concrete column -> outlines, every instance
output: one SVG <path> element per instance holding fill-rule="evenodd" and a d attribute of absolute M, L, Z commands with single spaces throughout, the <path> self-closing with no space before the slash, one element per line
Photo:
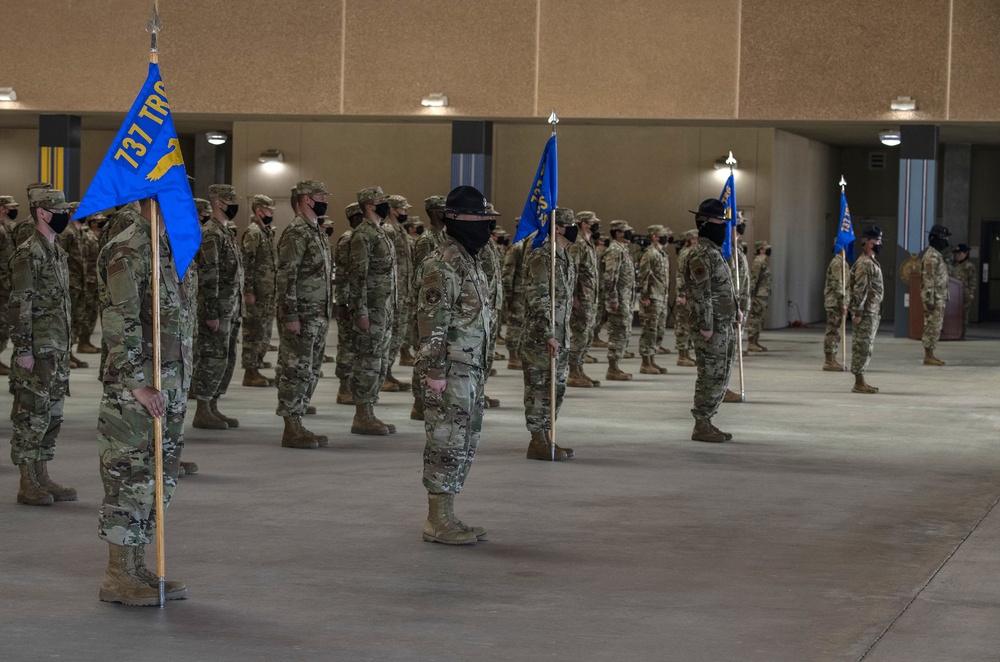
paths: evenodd
<path fill-rule="evenodd" d="M 943 147 L 943 186 L 942 195 L 943 217 L 942 222 L 953 234 L 950 240 L 952 244 L 970 243 L 970 193 L 972 144 L 964 143 L 962 144 L 948 144 Z"/>
<path fill-rule="evenodd" d="M 488 200 L 492 200 L 492 152 L 493 130 L 492 122 L 482 121 L 454 121 L 452 125 L 452 155 L 451 182 L 452 188 L 462 185 L 473 186 L 481 191 Z"/>
<path fill-rule="evenodd" d="M 51 183 L 54 188 L 64 191 L 67 201 L 79 201 L 81 197 L 80 184 L 80 149 L 81 121 L 79 116 L 67 115 L 40 115 L 39 120 L 39 181 Z"/>

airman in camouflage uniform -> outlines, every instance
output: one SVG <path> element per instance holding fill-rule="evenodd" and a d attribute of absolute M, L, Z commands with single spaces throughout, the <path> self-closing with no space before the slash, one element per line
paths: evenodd
<path fill-rule="evenodd" d="M 202 243 L 196 257 L 199 276 L 197 356 L 193 374 L 193 391 L 198 404 L 192 426 L 207 429 L 229 429 L 238 427 L 238 420 L 224 415 L 218 409 L 217 401 L 228 389 L 236 365 L 236 345 L 239 334 L 242 314 L 244 273 L 239 249 L 233 233 L 228 229 L 228 222 L 238 211 L 239 198 L 231 185 L 214 184 L 209 187 L 213 215 L 202 227 Z"/>
<path fill-rule="evenodd" d="M 407 212 L 411 207 L 405 197 L 391 194 L 387 199 L 389 204 L 389 213 L 382 223 L 383 230 L 395 248 L 397 281 L 396 290 L 396 307 L 392 323 L 392 338 L 389 349 L 389 365 L 386 371 L 386 377 L 381 389 L 388 392 L 408 391 L 410 385 L 395 378 L 392 374 L 392 364 L 399 355 L 411 326 L 413 317 L 413 259 L 412 248 L 406 232 L 401 224 L 409 218 Z"/>
<path fill-rule="evenodd" d="M 847 301 L 844 293 L 852 291 L 851 276 L 852 269 L 848 268 L 844 255 L 840 252 L 836 252 L 827 268 L 824 290 L 824 305 L 826 312 L 826 326 L 824 340 L 824 349 L 825 359 L 822 370 L 840 372 L 845 368 L 835 359 L 839 348 L 842 327 L 847 310 Z"/>
<path fill-rule="evenodd" d="M 524 267 L 527 261 L 527 256 L 532 251 L 532 247 L 536 234 L 532 233 L 520 241 L 514 243 L 505 256 L 503 271 L 504 299 L 508 309 L 506 345 L 509 352 L 508 369 L 521 370 L 523 365 L 519 357 L 519 350 L 521 342 L 521 330 L 524 314 Z"/>
<path fill-rule="evenodd" d="M 71 304 L 71 318 L 72 339 L 78 342 L 77 352 L 86 353 L 98 353 L 100 350 L 90 344 L 90 339 L 83 337 L 82 323 L 86 313 L 85 286 L 88 276 L 88 272 L 94 270 L 95 265 L 87 261 L 84 233 L 87 231 L 78 220 L 72 219 L 66 229 L 57 237 L 60 245 L 66 253 L 69 276 Z M 85 368 L 89 365 L 71 353 L 70 359 L 71 367 Z"/>
<path fill-rule="evenodd" d="M 7 310 L 11 289 L 9 260 L 16 246 L 13 242 L 12 234 L 19 205 L 13 196 L 3 195 L 0 199 L 0 309 Z M 9 338 L 9 328 L 5 318 L 0 320 L 0 353 L 6 349 Z M 0 376 L 10 374 L 10 367 L 0 361 Z"/>
<path fill-rule="evenodd" d="M 337 404 L 355 405 L 349 386 L 354 362 L 353 351 L 354 339 L 352 335 L 356 332 L 350 310 L 350 275 L 348 270 L 350 263 L 350 244 L 353 231 L 362 220 L 362 215 L 358 203 L 351 203 L 344 209 L 350 227 L 338 239 L 334 250 L 335 276 L 335 294 L 337 305 L 337 318 L 338 338 L 336 364 L 336 374 L 339 380 L 339 387 L 336 399 Z"/>
<path fill-rule="evenodd" d="M 384 423 L 374 415 L 373 409 L 393 358 L 390 354 L 397 297 L 396 253 L 394 245 L 381 226 L 381 220 L 389 215 L 389 202 L 380 187 L 369 187 L 357 192 L 358 203 L 364 217 L 352 234 L 350 248 L 350 304 L 354 326 L 354 368 L 351 375 L 351 391 L 356 405 L 356 414 L 352 423 L 352 433 L 383 435 L 395 432 L 395 426 Z"/>
<path fill-rule="evenodd" d="M 307 180 L 299 183 L 296 189 L 300 213 L 282 233 L 279 241 L 276 277 L 277 314 L 280 322 L 277 378 L 278 396 L 277 414 L 284 418 L 283 447 L 308 449 L 328 445 L 328 437 L 310 432 L 301 424 L 302 416 L 306 414 L 317 385 L 324 355 L 329 322 L 333 314 L 332 266 L 328 238 L 318 225 L 318 217 L 324 215 L 328 207 L 326 187 L 322 182 Z"/>
<path fill-rule="evenodd" d="M 691 250 L 697 242 L 698 234 L 696 229 L 691 229 L 681 234 L 678 246 L 676 295 L 674 316 L 675 348 L 678 353 L 677 366 L 692 367 L 696 365 L 690 354 L 693 347 L 692 334 L 689 321 L 690 309 L 688 302 L 688 294 L 685 277 L 687 260 Z"/>
<path fill-rule="evenodd" d="M 29 197 L 31 216 L 36 222 L 35 233 L 16 248 L 10 260 L 12 289 L 7 311 L 12 346 L 11 385 L 15 400 L 12 421 L 11 458 L 21 474 L 17 502 L 29 505 L 51 505 L 53 501 L 76 500 L 77 490 L 59 485 L 48 477 L 47 463 L 54 458 L 55 445 L 63 419 L 64 398 L 68 391 L 71 341 L 69 278 L 65 252 L 55 240 L 68 224 L 70 212 L 62 191 L 50 189 L 33 189 Z"/>
<path fill-rule="evenodd" d="M 571 340 L 568 358 L 569 368 L 567 386 L 584 388 L 600 386 L 600 381 L 591 379 L 584 371 L 583 366 L 593 338 L 598 310 L 600 285 L 597 253 L 592 236 L 592 232 L 599 232 L 600 219 L 592 211 L 581 211 L 575 216 L 580 230 L 576 241 L 571 244 L 569 251 L 576 275 L 574 294 L 574 304 L 571 314 Z"/>
<path fill-rule="evenodd" d="M 961 339 L 965 339 L 966 332 L 968 327 L 972 305 L 975 298 L 978 278 L 978 271 L 974 263 L 968 260 L 970 249 L 967 244 L 962 243 L 957 245 L 953 254 L 954 260 L 950 271 L 951 275 L 962 282 L 964 295 L 963 306 L 963 319 Z"/>
<path fill-rule="evenodd" d="M 15 249 L 34 235 L 36 224 L 34 219 L 30 214 L 23 219 L 15 224 L 11 232 L 13 243 Z M 51 183 L 39 182 L 28 185 L 26 189 L 27 196 L 30 204 L 35 191 L 53 190 Z"/>
<path fill-rule="evenodd" d="M 737 237 L 733 241 L 733 249 L 729 260 L 729 264 L 734 286 L 737 292 L 737 303 L 741 311 L 750 309 L 751 274 L 747 258 L 747 244 Z M 743 402 L 743 395 L 735 392 L 727 387 L 723 402 L 734 403 Z M 736 352 L 742 351 L 742 328 L 738 326 L 736 330 Z M 746 229 L 745 221 L 740 213 L 739 223 L 736 227 L 737 235 L 742 236 Z"/>
<path fill-rule="evenodd" d="M 160 281 L 158 308 L 160 312 L 160 367 L 152 364 L 152 227 L 146 216 L 151 213 L 149 200 L 142 202 L 143 215 L 114 237 L 101 252 L 97 263 L 99 296 L 101 301 L 103 337 L 110 350 L 102 378 L 103 390 L 98 419 L 98 446 L 101 476 L 105 494 L 99 514 L 98 536 L 109 544 L 109 564 L 101 582 L 99 600 L 137 606 L 158 604 L 158 577 L 145 566 L 144 546 L 149 544 L 156 529 L 155 508 L 155 416 L 161 416 L 165 506 L 170 503 L 181 468 L 187 393 L 192 376 L 192 335 L 195 324 L 196 279 L 189 278 L 195 271 L 193 263 L 183 281 L 179 280 L 169 240 L 160 221 L 159 233 Z M 187 593 L 183 582 L 166 581 L 165 598 L 184 599 Z M 160 390 L 154 388 L 154 373 L 158 368 L 161 377 Z"/>
<path fill-rule="evenodd" d="M 495 225 L 491 230 L 490 238 L 480 251 L 478 257 L 487 280 L 488 300 L 488 305 L 491 315 L 490 325 L 491 333 L 488 339 L 488 353 L 487 368 L 485 377 L 488 383 L 489 377 L 494 373 L 493 364 L 497 356 L 496 350 L 499 333 L 499 325 L 500 311 L 503 306 L 502 257 L 495 242 L 496 230 Z M 500 400 L 484 395 L 485 408 L 495 408 L 500 406 Z M 493 222 L 498 215 L 492 204 L 488 203 L 487 210 L 495 215 Z"/>
<path fill-rule="evenodd" d="M 246 311 L 243 321 L 243 343 L 241 360 L 244 371 L 243 386 L 266 387 L 274 385 L 274 381 L 263 376 L 259 371 L 264 365 L 264 358 L 270 344 L 275 311 L 275 289 L 276 257 L 274 231 L 271 226 L 275 205 L 270 197 L 258 193 L 252 198 L 250 222 L 241 239 L 241 255 L 244 271 L 243 289 Z"/>
<path fill-rule="evenodd" d="M 702 202 L 696 216 L 699 232 L 698 242 L 692 249 L 685 264 L 684 277 L 690 313 L 689 320 L 694 340 L 697 374 L 692 414 L 695 420 L 692 441 L 721 442 L 730 440 L 733 435 L 721 431 L 711 423 L 722 401 L 729 381 L 736 346 L 735 327 L 740 314 L 731 271 L 721 253 L 721 247 L 728 229 L 725 219 L 725 207 L 718 199 L 711 198 Z"/>
<path fill-rule="evenodd" d="M 635 269 L 629 246 L 632 234 L 632 229 L 625 220 L 616 220 L 611 223 L 611 242 L 603 257 L 604 267 L 604 276 L 601 289 L 606 313 L 609 332 L 607 353 L 609 365 L 606 375 L 607 380 L 626 381 L 632 378 L 631 373 L 626 373 L 619 369 L 618 362 L 623 358 L 631 333 L 633 301 L 635 288 Z"/>
<path fill-rule="evenodd" d="M 640 259 L 637 286 L 640 306 L 639 311 L 642 324 L 642 332 L 640 338 L 640 354 L 642 358 L 642 366 L 640 370 L 641 374 L 667 374 L 667 369 L 656 365 L 655 356 L 665 334 L 670 274 L 669 258 L 665 252 L 665 247 L 672 233 L 662 225 L 654 224 L 647 228 L 652 243 L 643 252 Z"/>
<path fill-rule="evenodd" d="M 864 374 L 871 358 L 873 345 L 881 317 L 881 305 L 884 295 L 883 275 L 877 257 L 882 241 L 882 232 L 876 225 L 864 230 L 863 251 L 855 263 L 852 270 L 850 304 L 849 308 L 852 312 L 852 355 L 851 370 L 855 377 L 855 383 L 851 392 L 870 394 L 877 393 L 879 389 L 865 383 Z"/>
<path fill-rule="evenodd" d="M 933 355 L 942 330 L 945 309 L 949 299 L 947 262 L 941 253 L 948 248 L 948 238 L 952 234 L 945 226 L 934 225 L 929 232 L 929 245 L 923 256 L 921 264 L 921 299 L 923 304 L 924 326 L 922 341 L 925 350 L 924 365 L 942 366 L 946 364 Z"/>
<path fill-rule="evenodd" d="M 435 195 L 425 199 L 424 204 L 431 226 L 419 237 L 414 246 L 414 284 L 415 290 L 419 290 L 422 280 L 422 266 L 427 257 L 435 251 L 447 238 L 443 222 L 446 200 L 445 196 Z M 415 360 L 413 373 L 412 388 L 414 403 L 411 408 L 410 418 L 414 420 L 424 420 L 424 400 L 426 364 Z M 415 314 L 414 321 L 417 339 L 415 346 L 419 346 L 419 329 L 416 323 L 417 318 Z"/>
<path fill-rule="evenodd" d="M 572 449 L 552 446 L 551 430 L 553 417 L 557 417 L 564 397 L 569 369 L 568 357 L 571 341 L 571 315 L 576 276 L 575 269 L 568 247 L 577 240 L 578 229 L 573 210 L 557 206 L 555 213 L 555 292 L 551 290 L 552 255 L 552 237 L 548 236 L 542 245 L 530 253 L 525 270 L 525 313 L 520 354 L 524 367 L 524 399 L 526 426 L 531 436 L 526 455 L 528 459 L 556 461 L 573 457 Z M 555 357 L 555 404 L 551 400 L 552 378 L 550 360 Z M 555 305 L 555 326 L 550 320 L 550 309 L 554 298 Z"/>
<path fill-rule="evenodd" d="M 77 351 L 85 352 L 85 347 L 89 345 L 89 353 L 100 353 L 101 350 L 91 344 L 90 339 L 95 331 L 99 310 L 98 281 L 96 267 L 100 247 L 98 237 L 100 227 L 106 220 L 103 214 L 93 214 L 86 219 L 86 228 L 83 235 L 84 251 L 87 268 L 85 284 L 83 293 L 84 299 L 82 318 L 80 322 L 81 336 L 87 343 Z"/>
<path fill-rule="evenodd" d="M 772 285 L 772 278 L 768 260 L 771 253 L 771 246 L 765 241 L 757 241 L 754 246 L 755 250 L 755 255 L 750 276 L 751 288 L 751 307 L 746 325 L 748 336 L 748 352 L 761 352 L 768 350 L 758 342 L 763 323 L 763 317 L 766 311 Z"/>
<path fill-rule="evenodd" d="M 472 187 L 462 186 L 453 190 L 447 198 L 446 221 L 449 233 L 422 266 L 422 280 L 417 299 L 417 317 L 421 342 L 417 362 L 425 371 L 425 419 L 426 441 L 423 457 L 423 484 L 428 493 L 429 513 L 423 532 L 423 540 L 448 544 L 473 544 L 487 535 L 484 528 L 466 526 L 453 512 L 454 497 L 461 489 L 469 472 L 480 439 L 484 408 L 484 387 L 491 318 L 486 279 L 476 254 L 488 240 L 491 220 L 483 195 Z"/>

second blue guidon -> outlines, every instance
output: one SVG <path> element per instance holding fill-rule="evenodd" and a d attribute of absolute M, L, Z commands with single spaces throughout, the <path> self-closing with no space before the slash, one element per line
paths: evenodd
<path fill-rule="evenodd" d="M 519 221 L 513 243 L 519 241 L 537 230 L 537 233 L 532 248 L 540 247 L 548 234 L 551 216 L 557 205 L 558 187 L 558 167 L 556 135 L 552 135 L 545 145 L 537 172 Z"/>
<path fill-rule="evenodd" d="M 721 248 L 724 259 L 728 260 L 732 253 L 732 231 L 736 224 L 738 215 L 737 213 L 734 174 L 730 173 L 721 193 L 719 199 L 726 208 L 727 230 L 724 241 Z"/>
<path fill-rule="evenodd" d="M 181 278 L 200 247 L 201 231 L 168 101 L 157 63 L 150 63 L 146 81 L 130 110 L 75 213 L 75 217 L 81 218 L 106 209 L 146 198 L 154 198 L 158 201 L 168 234 L 178 273 Z"/>
<path fill-rule="evenodd" d="M 844 249 L 849 263 L 853 264 L 855 258 L 854 251 L 855 233 L 854 235 L 853 224 L 846 198 L 846 194 L 842 191 L 840 201 L 840 222 L 837 235 L 835 240 L 834 253 L 838 253 Z"/>

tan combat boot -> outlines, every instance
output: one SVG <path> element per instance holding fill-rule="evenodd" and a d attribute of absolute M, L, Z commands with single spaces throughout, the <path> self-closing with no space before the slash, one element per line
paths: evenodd
<path fill-rule="evenodd" d="M 78 497 L 77 492 L 74 488 L 62 486 L 51 479 L 47 470 L 47 462 L 43 460 L 35 462 L 34 469 L 37 482 L 42 489 L 52 495 L 54 501 L 76 501 Z"/>
<path fill-rule="evenodd" d="M 595 364 L 599 362 L 597 358 L 589 354 L 586 354 L 584 358 L 584 364 Z"/>
<path fill-rule="evenodd" d="M 729 403 L 740 403 L 744 401 L 741 395 L 727 388 L 722 402 Z"/>
<path fill-rule="evenodd" d="M 566 383 L 567 387 L 576 387 L 591 388 L 594 386 L 591 380 L 583 375 L 582 366 L 570 366 L 570 371 Z"/>
<path fill-rule="evenodd" d="M 652 365 L 652 357 L 648 356 L 643 356 L 640 370 L 640 374 L 652 374 L 657 375 L 661 374 L 659 370 Z"/>
<path fill-rule="evenodd" d="M 51 505 L 55 502 L 53 495 L 43 489 L 39 483 L 35 473 L 35 462 L 30 462 L 18 465 L 20 472 L 20 479 L 19 488 L 17 496 L 17 502 L 26 505 Z"/>
<path fill-rule="evenodd" d="M 88 368 L 89 364 L 86 362 L 81 360 L 71 353 L 70 356 L 70 368 Z"/>
<path fill-rule="evenodd" d="M 488 534 L 484 527 L 472 526 L 468 526 L 455 515 L 453 506 L 454 502 L 454 497 L 446 503 L 447 512 L 446 515 L 451 522 L 457 527 L 464 531 L 473 533 L 478 541 L 484 540 Z"/>
<path fill-rule="evenodd" d="M 696 419 L 693 431 L 691 436 L 691 440 L 714 443 L 721 443 L 726 441 L 725 434 L 713 427 L 709 419 Z"/>
<path fill-rule="evenodd" d="M 524 370 L 523 365 L 519 357 L 518 358 L 512 350 L 509 357 L 508 361 L 507 368 L 513 370 Z"/>
<path fill-rule="evenodd" d="M 193 462 L 189 462 L 181 461 L 180 463 L 179 476 L 188 475 L 193 475 L 198 473 L 198 465 Z"/>
<path fill-rule="evenodd" d="M 823 366 L 823 371 L 828 371 L 843 372 L 843 365 L 837 362 L 834 354 L 829 352 L 825 354 L 825 360 Z"/>
<path fill-rule="evenodd" d="M 874 394 L 879 392 L 879 389 L 866 383 L 863 374 L 855 374 L 855 384 L 852 388 L 852 392 L 866 394 Z"/>
<path fill-rule="evenodd" d="M 613 359 L 609 358 L 609 366 L 606 373 L 606 379 L 613 381 L 628 381 L 632 379 L 632 374 L 623 372 L 619 369 L 617 359 Z"/>
<path fill-rule="evenodd" d="M 661 355 L 667 355 L 672 353 L 670 349 L 666 348 L 661 345 L 656 348 L 656 354 Z"/>
<path fill-rule="evenodd" d="M 245 372 L 242 385 L 248 387 L 268 387 L 272 385 L 269 379 L 260 374 L 259 370 L 256 368 L 248 368 Z"/>
<path fill-rule="evenodd" d="M 350 390 L 346 379 L 341 379 L 336 399 L 337 404 L 348 405 L 353 405 L 355 404 L 353 395 Z"/>
<path fill-rule="evenodd" d="M 749 352 L 764 352 L 768 351 L 766 347 L 762 346 L 759 342 L 759 336 L 755 336 L 749 339 L 747 350 Z"/>
<path fill-rule="evenodd" d="M 411 407 L 410 418 L 412 420 L 417 420 L 421 421 L 425 420 L 424 415 L 424 405 L 422 400 L 416 399 Z"/>
<path fill-rule="evenodd" d="M 208 401 L 198 400 L 192 425 L 196 428 L 206 429 L 223 430 L 228 429 L 228 424 L 224 421 L 216 417 L 212 412 Z"/>
<path fill-rule="evenodd" d="M 0 361 L 0 376 L 6 376 L 10 375 L 10 366 Z"/>
<path fill-rule="evenodd" d="M 373 405 L 368 405 L 371 415 L 375 422 L 387 428 L 388 432 L 392 434 L 396 433 L 397 429 L 395 425 L 390 423 L 385 422 L 378 418 L 374 413 Z"/>
<path fill-rule="evenodd" d="M 305 449 L 314 449 L 318 447 L 318 441 L 311 436 L 303 427 L 299 416 L 286 416 L 284 419 L 284 430 L 281 442 L 281 446 L 286 448 Z"/>
<path fill-rule="evenodd" d="M 679 350 L 677 365 L 684 367 L 696 367 L 696 362 L 690 357 L 689 350 Z"/>
<path fill-rule="evenodd" d="M 238 428 L 239 424 L 238 420 L 234 418 L 226 416 L 219 411 L 218 408 L 217 399 L 213 399 L 209 401 L 210 411 L 217 419 L 226 423 L 229 429 L 234 429 Z"/>
<path fill-rule="evenodd" d="M 946 365 L 945 362 L 935 357 L 932 349 L 925 348 L 925 356 L 923 360 L 923 365 L 938 366 L 942 366 Z"/>
<path fill-rule="evenodd" d="M 386 381 L 390 382 L 396 386 L 398 391 L 402 391 L 404 392 L 409 391 L 411 387 L 410 383 L 402 381 L 393 376 L 391 367 L 387 368 Z"/>
<path fill-rule="evenodd" d="M 129 562 L 135 567 L 135 574 L 138 579 L 158 591 L 159 585 L 159 577 L 145 565 L 144 556 L 144 546 L 126 547 L 126 553 L 131 554 L 132 558 Z M 179 600 L 187 598 L 187 591 L 186 587 L 182 582 L 176 581 L 164 580 L 164 596 L 166 600 Z"/>
<path fill-rule="evenodd" d="M 399 365 L 402 367 L 411 367 L 415 364 L 415 359 L 409 348 L 405 346 L 401 348 L 400 353 Z"/>
<path fill-rule="evenodd" d="M 624 353 L 622 358 L 627 359 L 632 359 L 636 358 L 636 354 L 633 352 L 626 350 L 622 352 Z"/>
<path fill-rule="evenodd" d="M 461 528 L 449 518 L 448 514 L 453 508 L 454 494 L 440 494 L 428 493 L 428 502 L 429 506 L 428 517 L 424 525 L 423 534 L 423 540 L 430 542 L 436 542 L 444 544 L 459 545 L 473 544 L 477 542 L 477 537 L 473 530 L 467 531 Z"/>
<path fill-rule="evenodd" d="M 82 336 L 79 341 L 77 349 L 77 353 L 92 354 L 99 354 L 101 350 L 92 344 L 91 344 L 89 336 Z"/>
<path fill-rule="evenodd" d="M 352 422 L 351 432 L 356 434 L 375 435 L 389 435 L 389 430 L 385 425 L 378 423 L 374 417 L 371 404 L 357 404 L 355 417 Z"/>
<path fill-rule="evenodd" d="M 583 377 L 591 382 L 593 387 L 600 387 L 601 383 L 599 380 L 595 380 L 591 378 L 586 374 L 581 365 L 580 372 Z"/>
<path fill-rule="evenodd" d="M 714 431 L 722 435 L 725 441 L 729 441 L 733 438 L 733 434 L 721 430 L 717 427 L 709 420 L 709 424 Z"/>
<path fill-rule="evenodd" d="M 560 461 L 567 458 L 567 454 L 565 450 L 556 447 L 553 456 L 553 450 L 548 437 L 545 432 L 539 431 L 532 431 L 526 457 L 531 460 L 553 461 Z"/>
<path fill-rule="evenodd" d="M 329 438 L 325 435 L 321 435 L 314 433 L 306 428 L 302 424 L 301 429 L 303 433 L 311 438 L 317 443 L 318 447 L 329 447 Z"/>
<path fill-rule="evenodd" d="M 141 580 L 137 575 L 134 563 L 134 553 L 126 547 L 109 543 L 109 563 L 101 582 L 98 598 L 102 601 L 125 604 L 131 606 L 157 606 L 159 602 L 159 591 Z"/>
<path fill-rule="evenodd" d="M 484 395 L 484 407 L 492 409 L 493 408 L 498 408 L 501 404 L 500 400 L 496 398 L 492 398 L 488 396 Z"/>
<path fill-rule="evenodd" d="M 591 345 L 596 348 L 607 348 L 608 344 L 605 340 L 601 339 L 595 332 Z"/>

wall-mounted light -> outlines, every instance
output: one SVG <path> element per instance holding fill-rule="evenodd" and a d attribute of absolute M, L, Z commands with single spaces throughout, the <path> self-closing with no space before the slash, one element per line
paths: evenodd
<path fill-rule="evenodd" d="M 900 96 L 890 102 L 890 108 L 894 111 L 915 111 L 917 108 L 917 104 L 916 100 L 908 96 Z"/>
<path fill-rule="evenodd" d="M 731 163 L 729 160 L 733 156 L 730 154 L 729 158 L 723 157 L 719 158 L 714 161 L 713 168 L 717 170 L 724 169 L 728 170 L 731 165 L 734 170 L 738 168 L 738 163 L 734 158 Z"/>
<path fill-rule="evenodd" d="M 421 105 L 425 107 L 446 107 L 450 104 L 448 98 L 445 94 L 438 92 L 432 93 L 422 98 Z"/>
<path fill-rule="evenodd" d="M 218 146 L 226 143 L 228 139 L 228 135 L 223 132 L 214 131 L 205 133 L 206 139 L 210 144 Z"/>
<path fill-rule="evenodd" d="M 261 153 L 258 159 L 260 163 L 284 163 L 284 155 L 279 149 L 270 149 L 262 152 Z"/>
<path fill-rule="evenodd" d="M 0 101 L 17 101 L 17 96 L 15 90 L 11 87 L 0 87 Z"/>
<path fill-rule="evenodd" d="M 879 132 L 879 140 L 884 145 L 892 147 L 898 146 L 901 142 L 900 132 L 897 130 L 887 130 Z"/>

